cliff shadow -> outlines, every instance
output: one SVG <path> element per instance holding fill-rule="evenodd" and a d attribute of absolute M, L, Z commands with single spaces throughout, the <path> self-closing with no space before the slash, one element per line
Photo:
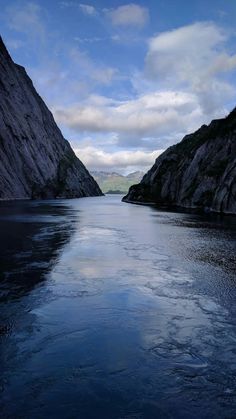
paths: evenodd
<path fill-rule="evenodd" d="M 7 302 L 13 299 L 18 299 L 31 291 L 37 285 L 44 280 L 56 262 L 61 250 L 69 241 L 74 230 L 77 217 L 71 209 L 69 203 L 50 201 L 16 201 L 12 202 L 0 202 L 0 302 Z"/>

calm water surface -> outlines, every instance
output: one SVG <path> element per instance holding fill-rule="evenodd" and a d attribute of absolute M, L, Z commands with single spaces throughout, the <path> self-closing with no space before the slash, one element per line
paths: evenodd
<path fill-rule="evenodd" d="M 103 197 L 64 201 L 0 203 L 0 295 L 1 301 L 0 324 L 0 417 L 5 418 L 100 418 L 104 419 L 179 418 L 236 418 L 236 269 L 235 263 L 236 237 L 236 220 L 157 211 L 153 208 L 120 203 L 120 196 Z"/>

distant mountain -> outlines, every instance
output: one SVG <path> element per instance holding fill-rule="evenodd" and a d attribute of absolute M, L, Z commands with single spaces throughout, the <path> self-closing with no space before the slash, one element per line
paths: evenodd
<path fill-rule="evenodd" d="M 226 118 L 213 120 L 208 126 L 204 125 L 198 130 L 195 133 L 185 136 L 181 142 L 169 148 L 161 155 L 157 159 L 154 165 L 143 178 L 141 182 L 131 187 L 128 194 L 123 199 L 123 201 L 134 203 L 155 203 L 160 206 L 167 206 L 175 209 L 182 208 L 194 210 L 202 210 L 208 212 L 214 212 L 226 214 L 236 214 L 236 107 Z"/>
<path fill-rule="evenodd" d="M 103 193 L 127 193 L 131 185 L 135 184 L 140 182 L 144 174 L 144 173 L 140 171 L 136 171 L 124 176 L 115 172 L 94 171 L 90 172 L 100 187 Z"/>
<path fill-rule="evenodd" d="M 51 113 L 36 91 L 24 68 L 14 63 L 0 36 L 0 200 L 17 199 L 69 198 L 78 197 L 101 195 L 101 191 L 98 186 L 81 161 L 77 158 L 70 145 L 65 139 L 57 126 Z"/>

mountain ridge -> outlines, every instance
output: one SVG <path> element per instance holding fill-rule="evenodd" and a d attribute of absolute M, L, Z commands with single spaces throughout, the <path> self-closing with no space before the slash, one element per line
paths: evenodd
<path fill-rule="evenodd" d="M 122 175 L 116 172 L 96 171 L 91 171 L 91 175 L 92 174 L 99 185 L 103 193 L 124 193 L 128 192 L 129 187 L 135 182 L 139 182 L 143 176 L 145 174 L 144 173 L 140 171 L 136 171 L 128 174 L 129 175 Z"/>

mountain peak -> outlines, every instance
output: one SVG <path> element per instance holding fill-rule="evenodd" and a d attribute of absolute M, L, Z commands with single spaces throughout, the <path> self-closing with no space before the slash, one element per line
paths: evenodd
<path fill-rule="evenodd" d="M 1 36 L 0 37 L 0 54 L 6 58 L 4 59 L 8 58 L 7 59 L 12 61 L 10 54 L 9 54 L 7 49 L 5 45 Z"/>

